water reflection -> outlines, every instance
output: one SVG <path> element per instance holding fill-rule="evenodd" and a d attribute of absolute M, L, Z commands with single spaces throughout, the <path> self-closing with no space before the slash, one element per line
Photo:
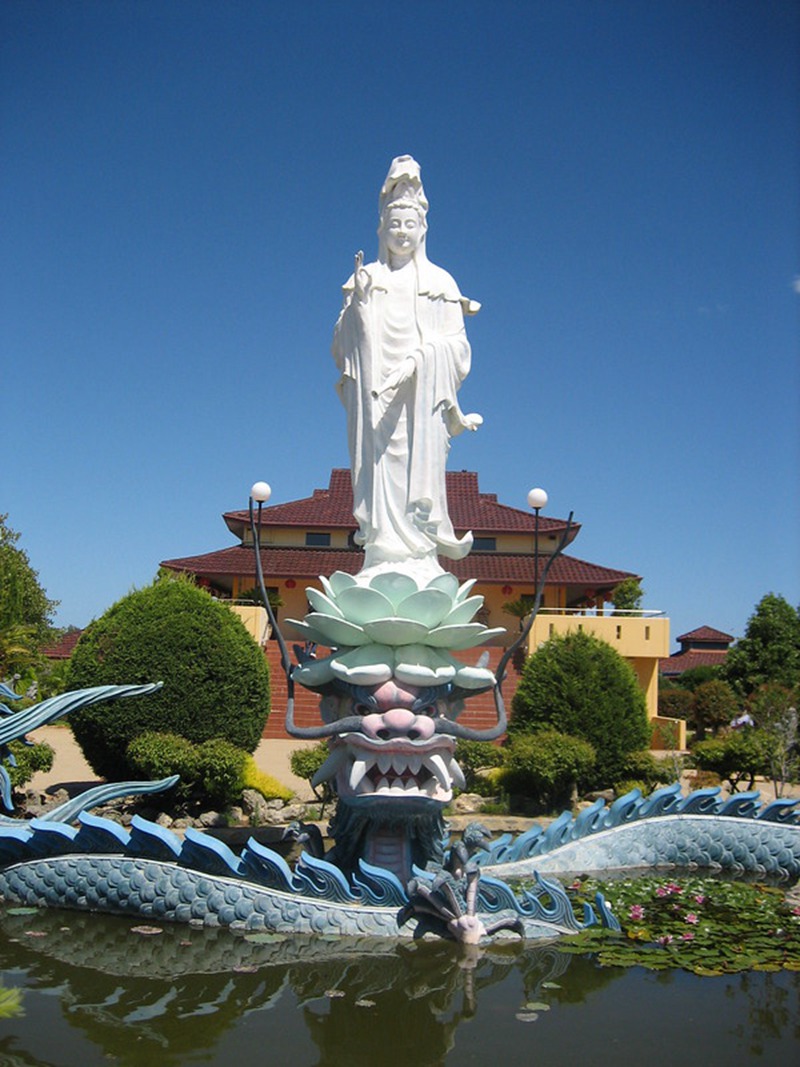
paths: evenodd
<path fill-rule="evenodd" d="M 46 910 L 31 914 L 5 913 L 0 931 L 0 961 L 4 985 L 24 987 L 25 1018 L 1 1024 L 0 1063 L 30 1067 L 51 1067 L 116 1063 L 165 1067 L 190 1063 L 332 1065 L 491 1063 L 501 1051 L 504 1064 L 529 1063 L 534 1050 L 552 1063 L 587 1062 L 673 1063 L 683 1044 L 687 1055 L 711 1048 L 718 1063 L 727 1041 L 733 1056 L 742 1047 L 755 1059 L 789 1049 L 799 1036 L 798 974 L 745 974 L 724 979 L 701 979 L 679 972 L 650 973 L 599 968 L 589 959 L 565 955 L 554 946 L 528 946 L 514 940 L 475 950 L 438 941 L 395 945 L 381 940 L 254 936 L 251 940 L 222 931 L 170 926 L 148 935 L 137 921 Z M 681 1025 L 669 1021 L 680 1011 Z"/>

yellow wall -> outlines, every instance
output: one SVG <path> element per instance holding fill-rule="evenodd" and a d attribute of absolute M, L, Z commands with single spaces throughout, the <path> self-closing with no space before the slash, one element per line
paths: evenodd
<path fill-rule="evenodd" d="M 618 616 L 596 616 L 573 613 L 565 614 L 551 614 L 544 612 L 537 617 L 529 637 L 529 655 L 552 636 L 581 630 L 607 642 L 630 663 L 645 694 L 648 718 L 652 720 L 658 716 L 658 660 L 669 655 L 669 619 L 660 617 Z"/>

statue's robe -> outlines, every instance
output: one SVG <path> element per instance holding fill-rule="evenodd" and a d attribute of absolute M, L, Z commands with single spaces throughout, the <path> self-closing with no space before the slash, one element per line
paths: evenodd
<path fill-rule="evenodd" d="M 365 266 L 370 282 L 365 300 L 356 294 L 352 276 L 344 288 L 344 305 L 334 332 L 333 355 L 341 374 L 337 389 L 347 412 L 348 436 L 354 495 L 354 513 L 360 529 L 355 539 L 365 547 L 365 570 L 381 565 L 430 558 L 437 568 L 436 553 L 455 559 L 462 558 L 471 550 L 472 534 L 457 539 L 448 512 L 444 477 L 450 437 L 464 430 L 464 417 L 457 403 L 457 391 L 470 369 L 471 351 L 464 327 L 464 308 L 470 307 L 451 276 L 422 256 L 395 271 L 381 262 Z M 380 394 L 386 377 L 414 353 L 417 372 L 395 390 Z"/>

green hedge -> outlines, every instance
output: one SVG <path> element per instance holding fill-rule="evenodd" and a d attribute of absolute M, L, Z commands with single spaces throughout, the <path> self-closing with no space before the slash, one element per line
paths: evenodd
<path fill-rule="evenodd" d="M 510 737 L 503 752 L 503 767 L 492 775 L 492 780 L 513 797 L 524 797 L 543 809 L 550 810 L 570 804 L 573 789 L 586 782 L 593 769 L 596 757 L 593 746 L 585 740 L 550 729 L 543 729 Z"/>
<path fill-rule="evenodd" d="M 175 733 L 197 744 L 219 737 L 248 752 L 254 751 L 262 735 L 269 711 L 269 671 L 265 656 L 237 616 L 231 610 L 185 580 L 161 579 L 151 586 L 127 595 L 87 628 L 72 655 L 68 680 L 70 690 L 105 684 L 134 684 L 163 681 L 163 689 L 150 696 L 94 705 L 72 712 L 69 721 L 85 757 L 97 774 L 114 781 L 131 777 L 132 769 L 126 754 L 129 743 L 143 732 Z"/>
<path fill-rule="evenodd" d="M 629 753 L 644 749 L 651 739 L 644 696 L 631 666 L 607 643 L 591 635 L 579 631 L 550 639 L 528 660 L 512 704 L 513 713 L 509 726 L 509 735 L 515 736 L 534 729 L 546 727 L 586 740 L 595 748 L 596 760 L 590 785 L 607 787 L 627 776 L 624 762 Z"/>

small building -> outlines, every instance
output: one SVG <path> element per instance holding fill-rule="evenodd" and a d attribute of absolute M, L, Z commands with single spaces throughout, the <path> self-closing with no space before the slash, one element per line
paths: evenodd
<path fill-rule="evenodd" d="M 698 667 L 718 667 L 723 665 L 734 636 L 705 625 L 681 635 L 677 639 L 681 647 L 679 651 L 660 661 L 660 673 L 666 678 L 676 678 L 686 671 Z"/>

